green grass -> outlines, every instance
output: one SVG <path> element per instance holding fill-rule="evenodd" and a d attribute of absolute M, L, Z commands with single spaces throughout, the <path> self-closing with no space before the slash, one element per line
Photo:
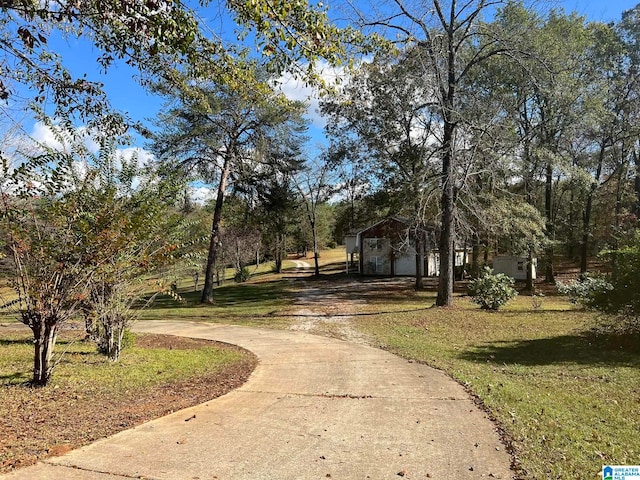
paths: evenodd
<path fill-rule="evenodd" d="M 523 479 L 594 479 L 603 464 L 638 464 L 640 455 L 640 354 L 617 349 L 605 349 L 586 334 L 596 319 L 593 314 L 577 310 L 562 297 L 545 296 L 540 307 L 533 304 L 531 297 L 519 296 L 499 312 L 483 311 L 466 297 L 456 296 L 454 308 L 429 308 L 435 301 L 435 292 L 413 292 L 409 280 L 406 289 L 370 286 L 364 281 L 356 291 L 348 286 L 338 289 L 336 303 L 356 299 L 350 306 L 355 327 L 373 337 L 380 345 L 404 357 L 427 363 L 444 371 L 463 384 L 486 405 L 512 441 Z M 290 314 L 301 305 L 292 305 L 295 299 L 306 287 L 321 288 L 323 284 L 294 278 L 290 271 L 281 276 L 266 271 L 243 285 L 230 281 L 215 290 L 215 305 L 198 305 L 199 294 L 190 292 L 187 282 L 180 292 L 187 302 L 181 305 L 168 298 L 160 298 L 155 305 L 141 313 L 141 318 L 207 321 L 285 329 L 294 320 Z M 7 381 L 19 382 L 28 377 L 30 357 L 25 367 L 0 366 L 0 375 Z M 330 281 L 343 258 L 343 251 L 321 256 L 326 280 Z M 141 372 L 134 384 L 166 368 L 155 366 Z M 64 367 L 64 362 L 54 378 L 57 382 Z M 18 378 L 10 378 L 17 371 L 25 372 Z M 183 361 L 178 355 L 171 361 L 179 364 Z M 99 368 L 124 369 L 108 365 Z"/>
<path fill-rule="evenodd" d="M 640 420 L 636 414 L 640 404 L 640 355 L 620 350 L 605 349 L 591 343 L 587 332 L 595 320 L 593 314 L 577 310 L 564 298 L 555 296 L 543 297 L 541 306 L 534 305 L 531 297 L 519 296 L 499 312 L 483 311 L 466 297 L 458 295 L 455 307 L 450 309 L 429 308 L 434 302 L 436 294 L 428 292 L 415 293 L 407 282 L 407 289 L 360 293 L 355 307 L 361 315 L 352 317 L 357 328 L 374 337 L 379 344 L 402 356 L 427 363 L 446 372 L 464 385 L 486 405 L 512 441 L 523 479 L 570 479 L 595 477 L 603 464 L 636 464 L 640 455 Z M 161 304 L 144 313 L 149 318 L 182 318 L 282 328 L 290 324 L 291 302 L 306 284 L 287 278 L 286 272 L 283 278 L 270 274 L 254 277 L 250 283 L 240 285 L 229 283 L 216 290 L 216 304 L 212 306 L 197 306 L 197 297 L 188 297 L 190 305 L 180 308 Z M 325 256 L 324 260 L 337 266 L 341 258 Z M 346 302 L 352 293 L 339 292 Z"/>
<path fill-rule="evenodd" d="M 262 326 L 274 328 L 283 328 L 290 325 L 291 319 L 279 315 L 287 314 L 295 286 L 292 282 L 282 281 L 237 284 L 230 281 L 214 290 L 214 305 L 200 304 L 200 292 L 184 290 L 178 292 L 184 301 L 181 303 L 168 296 L 161 296 L 149 307 L 140 312 L 139 318 L 143 320 L 181 320 L 202 321 L 220 323 L 233 323 L 254 326 Z"/>
<path fill-rule="evenodd" d="M 134 346 L 125 349 L 119 362 L 113 363 L 98 353 L 94 343 L 79 340 L 78 334 L 66 333 L 56 344 L 54 356 L 56 365 L 52 379 L 53 387 L 76 389 L 81 386 L 115 393 L 133 391 L 219 371 L 223 367 L 240 360 L 243 354 L 239 351 L 222 349 L 212 346 L 201 347 L 193 349 L 141 348 Z M 30 338 L 30 332 L 25 329 L 25 334 L 4 334 L 0 340 L 0 385 L 8 386 L 26 383 L 31 379 L 31 371 L 33 359 L 33 348 Z"/>
<path fill-rule="evenodd" d="M 596 348 L 585 334 L 593 320 L 593 315 L 574 310 L 562 299 L 546 297 L 540 310 L 532 310 L 529 297 L 519 297 L 502 312 L 484 312 L 465 298 L 458 298 L 454 309 L 435 309 L 405 313 L 393 313 L 359 319 L 358 325 L 398 355 L 427 363 L 445 371 L 465 385 L 484 402 L 513 441 L 525 479 L 563 479 L 594 478 L 603 464 L 637 464 L 640 453 L 640 419 L 636 414 L 640 404 L 640 357 L 636 354 Z M 405 308 L 432 301 L 430 294 L 420 294 L 412 301 L 403 301 Z"/>
<path fill-rule="evenodd" d="M 303 286 L 305 279 L 297 277 L 293 260 L 284 260 L 283 265 L 283 274 L 273 273 L 273 262 L 262 263 L 257 270 L 253 266 L 249 267 L 251 274 L 250 281 L 238 284 L 233 281 L 233 270 L 229 269 L 227 273 L 227 279 L 222 285 L 214 288 L 214 305 L 199 304 L 201 291 L 194 291 L 193 281 L 185 277 L 179 283 L 178 293 L 184 301 L 180 303 L 166 295 L 159 296 L 150 307 L 140 312 L 139 318 L 145 320 L 185 320 L 221 323 L 232 323 L 250 326 L 260 326 L 274 328 L 287 328 L 291 323 L 292 301 Z M 321 252 L 320 261 L 322 275 L 331 275 L 336 271 L 344 268 L 343 261 L 345 257 L 344 247 Z M 311 253 L 305 258 L 300 259 L 313 266 L 313 257 Z"/>

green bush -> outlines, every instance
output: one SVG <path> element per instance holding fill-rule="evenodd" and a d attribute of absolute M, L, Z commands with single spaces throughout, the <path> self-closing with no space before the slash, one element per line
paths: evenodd
<path fill-rule="evenodd" d="M 590 341 L 595 345 L 610 349 L 623 349 L 623 350 L 640 352 L 640 316 L 630 311 L 623 310 L 618 313 L 611 315 L 602 315 L 597 318 L 595 325 L 589 330 Z"/>
<path fill-rule="evenodd" d="M 598 319 L 598 324 L 592 330 L 596 340 L 604 340 L 606 346 L 628 349 L 640 350 L 640 229 L 619 249 L 603 252 L 602 256 L 610 261 L 614 267 L 612 273 L 607 276 L 584 276 L 581 280 L 565 285 L 558 285 L 559 292 L 570 297 L 572 301 L 605 314 Z"/>
<path fill-rule="evenodd" d="M 480 277 L 470 282 L 469 287 L 469 292 L 473 302 L 479 304 L 482 309 L 492 310 L 496 311 L 517 295 L 517 291 L 513 287 L 516 280 L 502 273 L 496 274 L 489 268 L 485 267 Z"/>
<path fill-rule="evenodd" d="M 584 275 L 578 280 L 567 283 L 557 282 L 558 292 L 562 295 L 567 296 L 572 303 L 577 304 L 589 309 L 597 309 L 606 303 L 606 299 L 614 287 L 605 277 L 601 276 Z"/>
<path fill-rule="evenodd" d="M 243 283 L 247 281 L 249 279 L 250 275 L 249 269 L 245 266 L 244 266 L 239 270 L 237 270 L 234 279 L 236 283 Z"/>

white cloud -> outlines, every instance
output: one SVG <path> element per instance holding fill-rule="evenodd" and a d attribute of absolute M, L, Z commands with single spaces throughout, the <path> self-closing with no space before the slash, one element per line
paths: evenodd
<path fill-rule="evenodd" d="M 210 188 L 203 186 L 196 187 L 190 187 L 189 191 L 192 200 L 196 203 L 203 205 L 214 198 L 214 191 Z"/>
<path fill-rule="evenodd" d="M 303 80 L 291 74 L 285 74 L 276 81 L 277 88 L 285 94 L 289 99 L 306 102 L 308 105 L 308 110 L 307 115 L 313 125 L 319 128 L 324 128 L 326 122 L 324 118 L 320 115 L 319 108 L 320 95 L 316 88 L 304 84 Z M 337 68 L 329 66 L 324 62 L 320 62 L 316 66 L 320 76 L 328 86 L 334 86 L 340 81 L 344 81 L 346 77 L 345 68 Z M 307 69 L 302 65 L 301 70 Z"/>
<path fill-rule="evenodd" d="M 41 145 L 60 151 L 64 150 L 64 146 L 60 139 L 49 126 L 44 124 L 40 122 L 36 122 L 33 127 L 30 137 L 36 142 Z"/>
<path fill-rule="evenodd" d="M 140 147 L 130 147 L 126 148 L 117 150 L 117 155 L 119 159 L 129 162 L 134 158 L 136 158 L 138 167 L 143 167 L 155 162 L 155 158 L 153 154 L 147 150 Z"/>
<path fill-rule="evenodd" d="M 36 121 L 29 136 L 36 145 L 45 147 L 60 151 L 71 151 L 72 146 L 75 142 L 79 142 L 90 152 L 95 153 L 99 151 L 99 144 L 94 138 L 96 132 L 92 131 L 84 126 L 76 128 L 74 132 L 70 133 L 56 124 L 49 125 Z M 77 138 L 72 138 L 73 134 Z"/>

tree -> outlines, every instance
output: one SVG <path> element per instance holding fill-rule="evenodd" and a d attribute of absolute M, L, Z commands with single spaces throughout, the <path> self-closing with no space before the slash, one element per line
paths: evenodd
<path fill-rule="evenodd" d="M 314 258 L 314 274 L 317 278 L 320 274 L 319 267 L 319 252 L 320 248 L 319 241 L 318 223 L 319 217 L 319 207 L 325 202 L 329 200 L 334 191 L 331 175 L 334 170 L 334 166 L 325 159 L 325 161 L 317 160 L 307 165 L 306 168 L 295 177 L 295 184 L 302 201 L 308 223 L 311 230 Z"/>
<path fill-rule="evenodd" d="M 6 245 L 11 261 L 11 284 L 17 297 L 5 303 L 5 307 L 12 308 L 34 334 L 34 368 L 32 384 L 42 387 L 49 382 L 54 368 L 53 351 L 60 326 L 75 315 L 83 313 L 94 319 L 100 346 L 112 360 L 118 360 L 124 331 L 135 317 L 130 306 L 148 293 L 150 286 L 141 281 L 141 275 L 172 260 L 168 252 L 175 250 L 166 241 L 177 241 L 177 233 L 167 213 L 175 192 L 170 183 L 160 182 L 151 176 L 144 176 L 135 157 L 129 160 L 118 156 L 115 143 L 105 144 L 94 154 L 87 148 L 87 132 L 59 126 L 52 131 L 63 145 L 61 150 L 38 147 L 17 167 L 11 168 L 8 160 L 4 159 L 3 167 L 1 231 L 6 232 Z"/>
<path fill-rule="evenodd" d="M 304 144 L 308 139 L 306 135 L 308 122 L 302 117 L 302 109 L 292 113 L 290 121 L 283 123 L 273 130 L 272 135 L 263 137 L 260 146 L 260 150 L 256 152 L 257 165 L 239 186 L 239 191 L 254 203 L 253 219 L 262 233 L 263 242 L 274 261 L 276 272 L 281 273 L 284 259 L 291 244 L 295 229 L 299 224 L 299 197 L 295 189 L 294 177 L 303 169 Z"/>
<path fill-rule="evenodd" d="M 110 119 L 117 124 L 119 119 L 109 114 L 108 103 L 99 83 L 85 78 L 74 78 L 64 66 L 64 59 L 49 47 L 49 39 L 57 35 L 82 37 L 97 46 L 97 63 L 105 70 L 121 59 L 139 70 L 144 84 L 160 79 L 171 84 L 176 78 L 167 64 L 190 69 L 196 77 L 205 74 L 221 83 L 242 85 L 246 71 L 242 65 L 246 52 L 242 45 L 233 45 L 225 41 L 224 32 L 216 32 L 213 24 L 206 24 L 198 14 L 182 3 L 162 0 L 136 1 L 93 0 L 73 1 L 68 0 L 35 2 L 16 0 L 1 2 L 0 7 L 3 17 L 0 23 L 0 50 L 4 52 L 7 65 L 0 73 L 0 99 L 6 100 L 13 95 L 13 83 L 23 84 L 37 92 L 34 101 L 42 109 L 51 98 L 56 110 L 52 114 L 56 117 L 69 117 L 76 113 L 88 121 L 102 116 L 101 127 L 106 128 L 105 120 Z M 349 28 L 339 29 L 329 21 L 326 8 L 303 1 L 292 4 L 286 1 L 268 2 L 260 0 L 252 3 L 232 1 L 220 6 L 235 20 L 240 30 L 239 38 L 254 33 L 271 71 L 279 73 L 289 67 L 306 76 L 309 81 L 320 81 L 313 68 L 316 60 L 322 58 L 334 65 L 345 60 L 348 44 L 362 44 L 365 39 L 357 30 Z M 306 70 L 299 67 L 303 63 L 309 66 Z"/>
<path fill-rule="evenodd" d="M 264 244 L 268 249 L 275 263 L 275 269 L 276 273 L 282 273 L 283 261 L 286 257 L 287 243 L 287 237 L 291 235 L 295 224 L 299 222 L 298 199 L 291 177 L 292 172 L 279 172 L 273 171 L 266 175 L 262 181 L 255 184 L 258 201 L 256 212 L 260 219 L 263 234 Z"/>
<path fill-rule="evenodd" d="M 10 170 L 7 160 L 3 158 L 2 210 L 1 214 L 2 228 L 6 237 L 5 249 L 10 262 L 10 284 L 17 298 L 5 301 L 3 306 L 17 313 L 21 321 L 32 330 L 34 345 L 34 355 L 32 385 L 43 386 L 49 384 L 54 366 L 52 359 L 58 332 L 61 325 L 80 310 L 82 300 L 88 295 L 88 285 L 92 274 L 83 268 L 83 252 L 78 248 L 73 234 L 76 218 L 76 206 L 72 199 L 53 195 L 53 191 L 61 184 L 61 172 L 51 168 L 41 158 L 26 160 L 21 169 Z M 59 165 L 60 170 L 68 171 L 72 166 L 68 163 Z"/>
<path fill-rule="evenodd" d="M 552 283 L 555 245 L 563 240 L 572 256 L 574 244 L 581 243 L 584 264 L 589 237 L 591 201 L 604 172 L 598 165 L 595 144 L 587 140 L 595 125 L 608 115 L 602 108 L 604 101 L 602 95 L 609 90 L 602 82 L 605 78 L 598 73 L 598 61 L 603 68 L 606 62 L 595 59 L 608 57 L 598 53 L 597 38 L 605 27 L 597 24 L 586 25 L 584 19 L 574 14 L 568 15 L 561 11 L 551 11 L 546 18 L 524 8 L 521 4 L 512 3 L 500 11 L 495 20 L 499 28 L 512 29 L 514 24 L 530 26 L 523 33 L 512 56 L 515 60 L 497 57 L 489 65 L 498 96 L 502 99 L 506 118 L 510 119 L 511 129 L 515 134 L 514 155 L 519 171 L 512 174 L 519 179 L 517 190 L 529 204 L 543 211 L 546 220 L 545 279 Z M 584 198 L 586 205 L 583 211 L 579 207 Z M 529 271 L 528 285 L 532 285 Z"/>
<path fill-rule="evenodd" d="M 83 267 L 91 272 L 88 295 L 83 301 L 83 311 L 93 322 L 92 335 L 97 341 L 99 349 L 113 361 L 119 361 L 124 335 L 143 307 L 149 305 L 159 292 L 171 293 L 165 284 L 159 283 L 155 288 L 144 281 L 143 275 L 175 262 L 189 240 L 184 238 L 185 229 L 176 213 L 171 214 L 175 199 L 182 186 L 169 179 L 160 179 L 148 167 L 139 165 L 136 157 L 128 159 L 118 155 L 114 144 L 103 146 L 98 155 L 90 155 L 77 175 L 76 186 L 68 195 L 73 198 L 79 213 L 74 229 L 77 244 L 84 249 Z"/>
<path fill-rule="evenodd" d="M 205 282 L 201 299 L 203 303 L 213 303 L 213 285 L 221 238 L 220 230 L 225 196 L 231 183 L 250 183 L 256 171 L 260 170 L 264 157 L 261 152 L 283 127 L 297 130 L 301 118 L 302 104 L 288 101 L 283 95 L 276 94 L 263 83 L 258 82 L 246 86 L 247 90 L 236 90 L 226 85 L 210 83 L 186 89 L 174 101 L 176 105 L 161 116 L 159 122 L 162 129 L 155 137 L 152 149 L 168 169 L 182 171 L 187 178 L 198 178 L 208 183 L 216 185 L 216 195 L 205 275 Z"/>
<path fill-rule="evenodd" d="M 438 292 L 436 304 L 440 306 L 449 305 L 453 302 L 453 275 L 454 243 L 456 235 L 456 199 L 458 192 L 459 159 L 458 148 L 464 137 L 460 138 L 459 133 L 465 120 L 462 110 L 461 94 L 471 72 L 482 67 L 490 58 L 511 51 L 512 41 L 519 32 L 501 32 L 482 22 L 482 15 L 505 2 L 486 0 L 476 0 L 464 2 L 437 0 L 432 0 L 426 14 L 423 3 L 395 0 L 392 5 L 386 8 L 382 17 L 368 19 L 360 12 L 364 25 L 374 29 L 391 31 L 397 34 L 405 49 L 413 55 L 422 67 L 424 88 L 428 88 L 427 97 L 433 105 L 432 109 L 440 132 L 436 137 L 440 166 L 439 181 L 440 203 L 440 233 L 439 250 L 441 263 Z"/>
<path fill-rule="evenodd" d="M 352 176 L 346 184 L 356 186 L 358 176 L 370 176 L 376 179 L 377 188 L 388 193 L 392 212 L 411 218 L 415 232 L 424 231 L 427 222 L 429 199 L 437 189 L 437 149 L 434 145 L 438 129 L 429 88 L 425 84 L 419 56 L 413 48 L 401 53 L 380 55 L 371 62 L 363 64 L 339 94 L 322 102 L 322 112 L 330 118 L 329 131 L 335 143 L 331 153 L 333 157 L 347 156 L 352 158 Z M 423 289 L 422 270 L 424 254 L 423 235 L 416 234 L 416 289 Z M 367 153 L 359 154 L 365 148 Z"/>

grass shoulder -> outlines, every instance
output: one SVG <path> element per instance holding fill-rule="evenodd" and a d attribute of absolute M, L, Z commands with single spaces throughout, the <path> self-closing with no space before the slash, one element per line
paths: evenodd
<path fill-rule="evenodd" d="M 482 311 L 465 297 L 456 298 L 456 307 L 449 309 L 434 308 L 411 312 L 392 313 L 361 319 L 358 325 L 394 353 L 429 364 L 444 371 L 464 385 L 482 402 L 503 428 L 513 448 L 522 479 L 559 479 L 594 478 L 603 464 L 635 464 L 640 453 L 640 420 L 635 413 L 638 408 L 638 386 L 640 382 L 640 355 L 619 349 L 606 349 L 594 345 L 588 332 L 595 319 L 593 314 L 575 309 L 561 297 L 548 297 L 538 309 L 531 308 L 531 297 L 521 296 L 501 312 Z M 430 293 L 415 296 L 429 302 Z"/>
<path fill-rule="evenodd" d="M 251 353 L 236 347 L 215 342 L 160 335 L 137 334 L 135 345 L 124 351 L 120 362 L 112 363 L 96 352 L 95 344 L 79 341 L 78 332 L 66 331 L 59 341 L 57 352 L 65 352 L 59 359 L 52 382 L 48 387 L 36 389 L 28 387 L 26 383 L 31 378 L 32 347 L 28 329 L 4 326 L 0 331 L 0 387 L 3 401 L 0 405 L 0 473 L 31 464 L 47 456 L 65 453 L 72 449 L 169 413 L 213 399 L 244 383 L 257 364 Z"/>

